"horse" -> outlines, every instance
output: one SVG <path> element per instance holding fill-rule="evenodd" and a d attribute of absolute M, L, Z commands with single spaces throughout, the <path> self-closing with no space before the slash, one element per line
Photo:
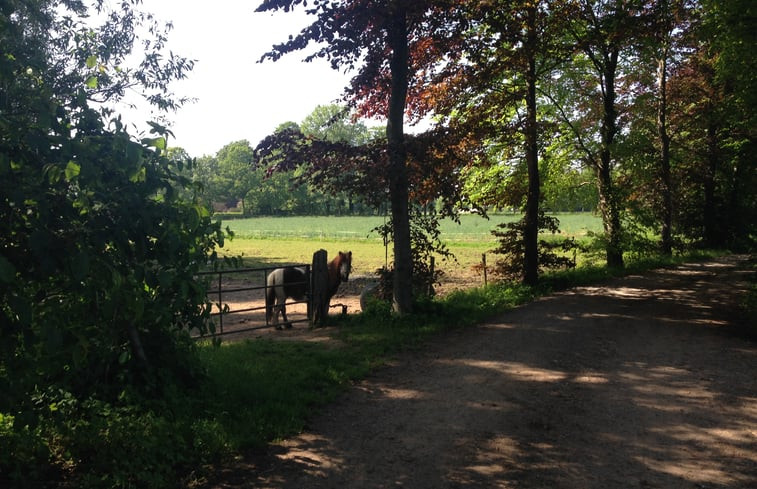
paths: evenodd
<path fill-rule="evenodd" d="M 266 316 L 268 324 L 274 324 L 277 330 L 282 328 L 278 323 L 279 311 L 287 328 L 291 328 L 292 324 L 288 320 L 286 313 L 286 299 L 291 298 L 297 301 L 302 301 L 309 292 L 309 278 L 304 268 L 300 267 L 276 268 L 266 278 Z M 333 297 L 342 281 L 347 281 L 351 272 L 352 251 L 340 252 L 328 265 L 328 278 L 327 303 Z"/>

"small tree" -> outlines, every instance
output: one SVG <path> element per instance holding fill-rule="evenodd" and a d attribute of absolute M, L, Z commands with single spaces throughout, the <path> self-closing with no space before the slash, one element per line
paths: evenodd
<path fill-rule="evenodd" d="M 499 246 L 491 251 L 504 257 L 497 260 L 494 269 L 494 273 L 508 280 L 523 280 L 523 258 L 525 251 L 523 235 L 526 229 L 526 221 L 525 217 L 517 221 L 500 224 L 492 233 L 499 241 Z M 538 242 L 538 253 L 539 273 L 546 270 L 575 268 L 575 256 L 569 256 L 578 247 L 573 237 L 548 241 L 541 238 Z M 538 228 L 540 232 L 545 231 L 554 234 L 559 233 L 559 221 L 556 217 L 546 216 L 542 210 L 538 217 Z"/>

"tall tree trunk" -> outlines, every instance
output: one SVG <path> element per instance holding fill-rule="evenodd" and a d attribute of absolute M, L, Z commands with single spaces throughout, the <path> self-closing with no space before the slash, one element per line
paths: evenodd
<path fill-rule="evenodd" d="M 602 76 L 603 102 L 603 117 L 601 125 L 601 143 L 599 167 L 597 172 L 599 185 L 600 209 L 603 218 L 604 228 L 608 240 L 606 252 L 607 267 L 620 268 L 624 267 L 619 197 L 612 178 L 612 147 L 617 131 L 617 119 L 615 85 L 616 70 L 619 54 L 619 48 L 613 46 L 608 51 L 603 64 Z"/>
<path fill-rule="evenodd" d="M 525 132 L 526 158 L 528 173 L 528 188 L 525 217 L 524 238 L 524 267 L 523 282 L 529 285 L 535 285 L 538 280 L 538 225 L 540 190 L 540 181 L 538 163 L 538 148 L 537 143 L 538 137 L 536 108 L 536 73 L 535 60 L 537 36 L 536 27 L 536 6 L 529 6 L 527 14 L 527 28 L 526 49 L 528 60 L 528 67 L 526 77 L 528 86 L 526 100 L 527 111 Z"/>
<path fill-rule="evenodd" d="M 659 156 L 660 162 L 661 195 L 662 199 L 661 222 L 661 254 L 668 256 L 672 256 L 672 186 L 670 162 L 670 139 L 667 128 L 667 62 L 670 51 L 672 28 L 673 23 L 671 10 L 667 0 L 659 0 L 661 28 L 659 35 L 661 48 L 658 60 L 658 112 L 657 125 L 660 150 Z"/>
<path fill-rule="evenodd" d="M 718 167 L 719 153 L 719 148 L 717 132 L 718 127 L 713 114 L 714 110 L 713 104 L 710 104 L 709 119 L 706 135 L 706 153 L 707 157 L 704 175 L 704 189 L 703 222 L 704 227 L 703 234 L 706 246 L 715 247 L 723 243 L 718 231 L 719 227 L 717 224 L 717 209 L 715 195 L 715 184 Z"/>
<path fill-rule="evenodd" d="M 392 17 L 388 34 L 389 45 L 392 50 L 391 65 L 391 90 L 388 113 L 387 132 L 389 159 L 389 181 L 394 243 L 393 310 L 400 314 L 411 312 L 413 299 L 412 290 L 412 253 L 411 248 L 408 194 L 409 181 L 406 160 L 406 150 L 404 142 L 404 116 L 408 86 L 408 66 L 409 56 L 408 49 L 406 8 L 401 0 L 390 3 Z"/>
<path fill-rule="evenodd" d="M 658 134 L 660 146 L 660 173 L 662 186 L 661 190 L 662 194 L 661 239 L 661 252 L 667 256 L 672 256 L 672 187 L 670 161 L 670 139 L 667 129 L 667 58 L 668 50 L 666 46 L 662 51 L 662 55 L 658 62 Z"/>

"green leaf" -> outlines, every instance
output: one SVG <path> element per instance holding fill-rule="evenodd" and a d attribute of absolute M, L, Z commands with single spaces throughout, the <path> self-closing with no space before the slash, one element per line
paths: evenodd
<path fill-rule="evenodd" d="M 157 137 L 155 138 L 146 138 L 142 140 L 143 144 L 150 147 L 153 147 L 162 151 L 166 149 L 167 146 L 166 139 L 162 137 Z"/>
<path fill-rule="evenodd" d="M 97 88 L 98 84 L 98 82 L 97 77 L 93 76 L 89 76 L 91 77 L 88 77 L 85 83 L 87 87 L 93 89 Z"/>
<path fill-rule="evenodd" d="M 130 142 L 126 149 L 126 153 L 127 163 L 131 166 L 136 166 L 141 164 L 142 154 L 142 148 L 139 144 Z"/>
<path fill-rule="evenodd" d="M 118 364 L 122 365 L 126 364 L 130 359 L 131 356 L 129 350 L 125 350 L 120 353 L 118 360 Z"/>
<path fill-rule="evenodd" d="M 86 60 L 86 66 L 91 69 L 95 67 L 97 63 L 97 59 L 96 55 L 90 55 Z"/>
<path fill-rule="evenodd" d="M 139 169 L 130 176 L 129 180 L 133 183 L 145 182 L 146 180 L 146 168 L 144 167 L 140 167 Z"/>
<path fill-rule="evenodd" d="M 65 176 L 66 180 L 70 182 L 72 180 L 77 177 L 80 173 L 81 169 L 80 165 L 73 161 L 69 161 L 66 167 L 65 172 Z"/>

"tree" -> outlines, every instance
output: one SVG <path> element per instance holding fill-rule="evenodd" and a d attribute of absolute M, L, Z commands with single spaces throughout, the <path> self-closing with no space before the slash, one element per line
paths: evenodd
<path fill-rule="evenodd" d="M 712 218 L 705 234 L 709 243 L 717 245 L 726 244 L 731 247 L 742 248 L 753 246 L 755 239 L 755 223 L 757 219 L 757 199 L 754 190 L 757 179 L 757 167 L 754 163 L 754 155 L 757 144 L 757 86 L 757 63 L 753 54 L 757 41 L 755 4 L 742 0 L 722 2 L 708 0 L 703 2 L 703 19 L 700 34 L 702 55 L 707 56 L 712 63 L 713 73 L 712 86 L 723 96 L 723 103 L 719 108 L 722 115 L 721 132 L 717 135 L 719 150 L 727 160 L 721 162 L 721 172 L 715 176 L 723 204 L 718 211 L 706 209 Z M 709 131 L 717 132 L 713 126 Z"/>
<path fill-rule="evenodd" d="M 657 127 L 659 147 L 659 167 L 661 184 L 662 202 L 661 249 L 664 255 L 672 256 L 672 220 L 673 216 L 672 201 L 672 187 L 670 153 L 670 137 L 668 129 L 668 67 L 670 55 L 672 48 L 672 39 L 674 26 L 671 7 L 668 0 L 660 0 L 656 6 L 658 10 L 656 15 L 657 25 L 655 40 L 658 41 L 659 49 L 656 56 L 657 68 Z"/>
<path fill-rule="evenodd" d="M 337 104 L 319 105 L 299 124 L 299 128 L 305 135 L 331 142 L 341 142 L 356 146 L 364 145 L 371 140 L 370 132 L 364 123 L 356 120 L 349 112 L 348 108 Z"/>
<path fill-rule="evenodd" d="M 369 143 L 373 137 L 363 121 L 356 121 L 354 116 L 350 114 L 348 108 L 335 104 L 327 106 L 318 106 L 300 123 L 300 129 L 304 135 L 330 142 L 341 142 L 353 146 L 361 146 Z M 347 210 L 351 213 L 354 209 L 353 197 L 347 192 L 342 191 L 331 196 L 332 200 L 343 199 L 347 201 Z M 327 206 L 331 208 L 331 203 Z"/>
<path fill-rule="evenodd" d="M 139 38 L 135 32 L 149 17 L 139 15 L 128 1 L 108 16 L 104 26 L 94 30 L 80 21 L 88 12 L 80 2 L 10 1 L 0 11 L 0 37 L 4 51 L 0 63 L 0 307 L 0 371 L 0 412 L 22 412 L 31 417 L 46 416 L 32 396 L 66 392 L 81 400 L 90 396 L 113 400 L 128 388 L 140 391 L 159 389 L 163 381 L 192 378 L 188 330 L 207 331 L 210 311 L 204 288 L 193 276 L 223 242 L 224 235 L 201 205 L 181 189 L 190 185 L 182 170 L 187 163 L 170 159 L 166 151 L 167 130 L 154 122 L 152 135 L 140 139 L 128 133 L 121 119 L 92 101 L 113 102 L 121 96 L 125 87 L 144 87 L 146 97 L 160 107 L 174 105 L 167 83 L 184 76 L 187 64 L 174 57 L 159 59 L 160 47 L 145 54 L 153 59 L 136 71 L 116 69 Z"/>
<path fill-rule="evenodd" d="M 755 141 L 754 78 L 755 68 L 752 55 L 746 54 L 755 44 L 753 7 L 738 2 L 703 2 L 690 36 L 691 48 L 670 78 L 671 119 L 683 156 L 679 173 L 680 189 L 678 220 L 686 236 L 710 247 L 750 247 L 754 242 L 755 200 L 754 187 L 757 175 L 752 157 Z"/>
<path fill-rule="evenodd" d="M 558 101 L 564 120 L 574 134 L 577 146 L 584 154 L 584 162 L 595 170 L 599 199 L 599 209 L 603 219 L 606 242 L 606 262 L 609 267 L 623 267 L 624 236 L 621 214 L 624 198 L 622 191 L 614 180 L 614 174 L 619 162 L 615 151 L 622 107 L 628 103 L 628 93 L 618 93 L 619 83 L 626 63 L 630 61 L 639 25 L 639 8 L 632 3 L 621 0 L 593 1 L 582 0 L 569 31 L 578 51 L 571 65 L 563 69 L 562 76 L 550 97 Z M 566 96 L 573 99 L 573 104 L 569 109 L 560 102 Z M 600 100 L 599 105 L 591 102 L 596 99 Z M 591 130 L 595 123 L 599 131 Z"/>
<path fill-rule="evenodd" d="M 629 206 L 637 220 L 649 227 L 659 229 L 660 241 L 660 251 L 667 256 L 672 255 L 674 238 L 675 196 L 678 183 L 675 178 L 675 157 L 673 135 L 670 128 L 671 110 L 676 107 L 671 104 L 669 75 L 674 72 L 690 51 L 694 5 L 686 0 L 659 0 L 647 3 L 642 11 L 638 39 L 638 48 L 635 53 L 636 69 L 627 76 L 633 80 L 638 88 L 636 97 L 629 106 L 630 117 L 629 134 L 625 139 L 626 153 L 624 157 L 628 175 L 635 183 L 632 201 Z"/>
<path fill-rule="evenodd" d="M 424 80 L 415 72 L 432 50 L 428 40 L 439 38 L 436 30 L 445 18 L 444 11 L 454 7 L 456 2 L 391 0 L 380 2 L 361 0 L 346 0 L 334 2 L 317 2 L 307 11 L 317 19 L 289 41 L 273 47 L 263 58 L 275 60 L 285 54 L 306 48 L 311 42 L 323 44 L 305 61 L 320 57 L 328 59 L 334 68 L 357 69 L 358 73 L 353 79 L 345 94 L 353 106 L 359 108 L 358 115 L 382 116 L 387 118 L 388 185 L 392 217 L 395 274 L 393 292 L 394 311 L 401 314 L 412 310 L 412 289 L 406 285 L 412 283 L 412 256 L 409 205 L 409 182 L 404 122 L 409 92 Z M 303 0 L 264 0 L 256 11 L 289 10 L 294 7 L 308 4 Z"/>
<path fill-rule="evenodd" d="M 523 233 L 522 278 L 525 283 L 534 285 L 538 279 L 538 240 L 541 191 L 539 164 L 540 125 L 538 119 L 537 94 L 540 81 L 549 75 L 565 56 L 565 46 L 562 37 L 565 21 L 569 18 L 570 2 L 471 2 L 463 18 L 452 22 L 452 37 L 458 39 L 460 48 L 447 55 L 447 63 L 428 90 L 433 94 L 427 98 L 435 102 L 434 111 L 452 118 L 457 127 L 474 133 L 503 151 L 489 152 L 489 156 L 495 156 L 493 165 L 501 165 L 503 154 L 516 165 L 525 164 L 523 192 L 508 198 L 520 208 L 520 196 L 525 196 Z"/>
<path fill-rule="evenodd" d="M 251 177 L 253 162 L 253 150 L 247 140 L 240 140 L 226 145 L 217 152 L 215 157 L 217 168 L 216 178 L 218 187 L 217 192 L 224 197 L 223 201 L 229 204 L 241 203 L 243 215 L 245 213 L 244 198 L 253 186 L 253 181 Z"/>

